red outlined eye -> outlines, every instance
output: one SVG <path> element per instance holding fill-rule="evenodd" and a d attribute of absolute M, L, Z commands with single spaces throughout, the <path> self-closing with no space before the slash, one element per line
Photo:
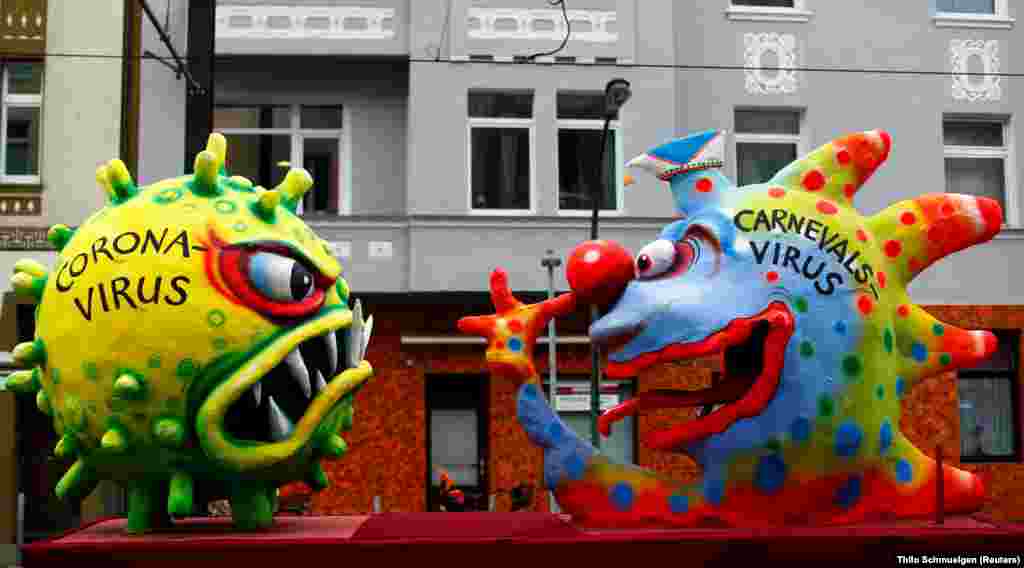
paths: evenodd
<path fill-rule="evenodd" d="M 220 271 L 228 287 L 244 305 L 271 317 L 292 318 L 306 316 L 320 309 L 325 298 L 325 291 L 332 283 L 285 247 L 268 244 L 264 245 L 229 247 L 222 249 L 220 257 Z"/>
<path fill-rule="evenodd" d="M 638 254 L 635 261 L 636 267 L 636 273 L 638 278 L 652 278 L 661 275 L 672 267 L 676 260 L 676 248 L 671 241 L 663 239 L 659 239 L 643 247 Z"/>

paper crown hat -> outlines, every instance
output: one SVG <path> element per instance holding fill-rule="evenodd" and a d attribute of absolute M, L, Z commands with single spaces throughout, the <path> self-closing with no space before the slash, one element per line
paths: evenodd
<path fill-rule="evenodd" d="M 726 131 L 712 129 L 674 140 L 651 149 L 630 161 L 628 167 L 649 171 L 665 182 L 675 175 L 689 171 L 722 167 L 725 147 Z"/>

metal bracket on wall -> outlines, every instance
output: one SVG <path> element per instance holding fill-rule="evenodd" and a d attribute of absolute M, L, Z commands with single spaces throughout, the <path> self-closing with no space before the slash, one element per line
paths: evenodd
<path fill-rule="evenodd" d="M 205 90 L 194 78 L 174 47 L 169 36 L 164 28 L 157 19 L 152 10 L 148 4 L 147 0 L 138 0 L 146 15 L 156 30 L 160 38 L 171 54 L 173 61 L 170 61 L 148 50 L 143 53 L 145 57 L 154 59 L 175 72 L 177 78 L 180 79 L 184 76 L 186 80 L 188 91 L 190 95 L 200 95 L 205 94 Z"/>

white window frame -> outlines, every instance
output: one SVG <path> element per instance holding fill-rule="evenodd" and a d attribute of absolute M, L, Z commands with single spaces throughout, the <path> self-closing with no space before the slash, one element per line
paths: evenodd
<path fill-rule="evenodd" d="M 42 118 L 42 91 L 38 94 L 9 94 L 10 66 L 5 62 L 2 66 L 2 80 L 0 80 L 0 91 L 2 91 L 2 112 L 0 118 L 0 183 L 11 185 L 40 185 L 41 181 L 43 137 Z M 39 142 L 38 149 L 39 153 L 36 157 L 37 168 L 41 174 L 31 175 L 8 175 L 6 171 L 8 118 L 10 108 L 34 108 L 39 110 Z"/>
<path fill-rule="evenodd" d="M 1016 20 L 1009 16 L 1009 0 L 995 0 L 995 14 L 983 14 L 948 12 L 939 12 L 936 2 L 932 1 L 933 15 L 933 21 L 937 27 L 983 28 L 992 29 L 1012 29 Z"/>
<path fill-rule="evenodd" d="M 1003 131 L 1003 147 L 979 146 L 968 146 L 946 145 L 943 140 L 943 171 L 945 171 L 945 158 L 1001 158 L 1004 162 L 1004 191 L 1005 215 L 1004 229 L 1021 229 L 1018 196 L 1019 190 L 1016 183 L 1014 152 L 1015 145 L 1010 126 L 1010 119 L 997 116 L 980 116 L 944 115 L 943 120 L 943 137 L 946 122 L 973 122 L 989 124 L 996 123 L 1001 124 Z M 944 173 L 942 181 L 946 182 Z"/>
<path fill-rule="evenodd" d="M 467 163 L 467 198 L 466 205 L 468 213 L 472 215 L 491 216 L 520 216 L 533 215 L 537 212 L 536 179 L 536 131 L 534 118 L 482 118 L 468 117 L 466 133 Z M 472 132 L 474 128 L 505 128 L 524 129 L 528 131 L 528 139 L 529 149 L 528 158 L 530 166 L 529 179 L 529 209 L 504 209 L 474 208 L 473 203 L 472 169 L 473 165 Z"/>
<path fill-rule="evenodd" d="M 807 8 L 807 0 L 794 0 L 793 8 L 780 7 L 734 5 L 732 0 L 728 0 L 728 6 L 726 10 L 726 16 L 729 20 L 738 21 L 759 21 L 804 23 L 810 21 L 814 13 Z"/>
<path fill-rule="evenodd" d="M 805 125 L 805 118 L 806 114 L 802 109 L 788 108 L 776 108 L 762 107 L 758 108 L 744 107 L 734 108 L 733 116 L 735 121 L 735 111 L 760 112 L 784 111 L 796 113 L 798 118 L 798 134 L 769 133 L 765 134 L 744 133 L 739 131 L 736 124 L 733 125 L 733 156 L 735 157 L 734 178 L 739 184 L 739 170 L 740 164 L 739 145 L 743 143 L 772 144 L 791 144 L 796 146 L 795 158 L 799 159 L 807 153 L 808 147 Z"/>
<path fill-rule="evenodd" d="M 624 175 L 622 162 L 624 153 L 623 146 L 621 120 L 612 120 L 609 124 L 609 130 L 615 132 L 614 138 L 615 142 L 614 155 L 606 158 L 614 161 L 616 166 L 614 174 L 615 190 L 615 200 L 613 209 L 599 209 L 599 215 L 610 217 L 622 216 L 624 212 Z M 596 119 L 558 119 L 556 123 L 558 132 L 564 129 L 571 130 L 595 130 L 599 132 L 604 128 L 604 120 Z M 560 175 L 559 167 L 560 161 L 560 156 L 556 161 L 554 186 L 557 192 L 555 204 L 558 215 L 569 217 L 575 217 L 592 216 L 592 209 L 560 209 L 561 196 Z M 560 152 L 558 145 L 559 137 L 556 132 L 556 151 Z M 595 161 L 600 156 L 594 156 Z"/>
<path fill-rule="evenodd" d="M 340 191 L 338 216 L 350 215 L 352 207 L 351 174 L 351 135 L 349 106 L 339 103 L 342 109 L 342 129 L 313 129 L 301 127 L 301 109 L 305 106 L 326 106 L 318 104 L 304 104 L 274 105 L 241 103 L 223 106 L 257 107 L 262 106 L 287 106 L 289 110 L 289 128 L 224 128 L 215 130 L 225 135 L 274 135 L 290 137 L 290 165 L 303 164 L 304 148 L 304 139 L 313 138 L 337 140 L 339 145 L 339 159 L 342 165 L 337 182 Z M 301 199 L 297 208 L 297 214 L 303 214 L 303 205 Z M 264 180 L 251 180 L 257 184 Z M 228 148 L 229 156 L 232 149 Z"/>

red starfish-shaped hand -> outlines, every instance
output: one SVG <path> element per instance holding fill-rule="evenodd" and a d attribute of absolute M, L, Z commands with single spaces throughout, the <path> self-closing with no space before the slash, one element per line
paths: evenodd
<path fill-rule="evenodd" d="M 496 310 L 494 315 L 463 317 L 458 322 L 458 329 L 464 333 L 485 337 L 488 341 L 486 358 L 492 374 L 513 378 L 530 378 L 536 375 L 532 362 L 532 354 L 536 339 L 551 318 L 568 314 L 576 308 L 575 296 L 571 292 L 536 304 L 525 304 L 516 299 L 509 290 L 507 273 L 501 268 L 493 270 L 490 281 L 491 297 Z"/>

